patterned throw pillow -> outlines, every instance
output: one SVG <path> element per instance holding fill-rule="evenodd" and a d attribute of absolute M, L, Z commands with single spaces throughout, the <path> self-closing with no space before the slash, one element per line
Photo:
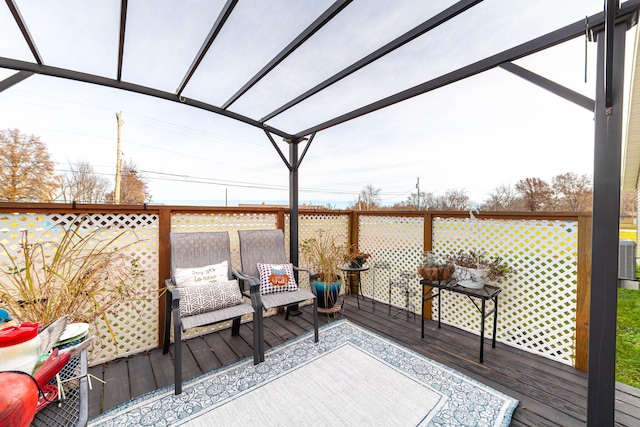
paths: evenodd
<path fill-rule="evenodd" d="M 260 290 L 261 294 L 265 294 L 290 291 L 294 291 L 298 289 L 298 287 L 293 274 L 293 264 L 266 264 L 258 263 L 257 265 L 260 276 Z"/>
<path fill-rule="evenodd" d="M 193 268 L 175 268 L 175 282 L 177 286 L 184 287 L 195 286 L 220 281 L 228 281 L 228 261 L 223 261 L 223 262 L 206 266 Z"/>
<path fill-rule="evenodd" d="M 237 280 L 226 280 L 203 285 L 192 286 L 184 288 L 180 288 L 180 315 L 183 317 L 191 316 L 221 309 L 237 305 L 243 303 L 242 295 Z"/>

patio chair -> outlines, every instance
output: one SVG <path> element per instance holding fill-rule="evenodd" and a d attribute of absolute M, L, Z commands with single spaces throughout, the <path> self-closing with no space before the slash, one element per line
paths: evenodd
<path fill-rule="evenodd" d="M 232 280 L 229 236 L 227 232 L 200 232 L 178 233 L 171 232 L 170 237 L 171 265 L 171 279 L 166 280 L 166 307 L 163 346 L 163 355 L 168 352 L 170 341 L 170 321 L 173 314 L 174 334 L 174 360 L 175 394 L 182 394 L 182 363 L 181 338 L 182 332 L 195 327 L 202 327 L 232 320 L 232 336 L 239 335 L 241 316 L 255 312 L 251 305 L 245 302 L 237 280 Z M 254 327 L 253 338 L 253 348 L 254 364 L 259 363 L 259 334 Z"/>
<path fill-rule="evenodd" d="M 289 281 L 285 286 L 277 278 L 287 276 L 287 280 L 293 276 L 293 271 L 305 271 L 310 277 L 314 274 L 309 270 L 304 270 L 290 264 L 286 256 L 283 230 L 277 229 L 267 230 L 238 230 L 242 270 L 233 272 L 243 283 L 243 293 L 251 298 L 254 311 L 254 330 L 260 330 L 260 362 L 264 361 L 264 338 L 263 315 L 262 310 L 281 307 L 286 307 L 285 320 L 288 320 L 291 308 L 307 300 L 313 300 L 314 340 L 318 343 L 318 306 L 315 293 L 298 288 L 294 281 Z M 274 276 L 273 272 L 282 270 L 283 276 Z"/>

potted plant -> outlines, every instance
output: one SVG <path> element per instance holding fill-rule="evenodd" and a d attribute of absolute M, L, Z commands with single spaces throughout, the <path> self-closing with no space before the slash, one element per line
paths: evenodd
<path fill-rule="evenodd" d="M 453 272 L 453 265 L 446 262 L 438 262 L 436 255 L 430 251 L 425 251 L 423 254 L 423 260 L 421 265 L 417 269 L 418 274 L 423 278 L 430 281 L 439 282 L 447 281 L 451 279 Z"/>
<path fill-rule="evenodd" d="M 105 234 L 104 230 L 93 226 L 87 216 L 78 216 L 65 228 L 61 239 L 47 241 L 39 240 L 32 244 L 28 239 L 28 232 L 24 230 L 20 246 L 15 250 L 0 242 L 0 247 L 9 257 L 8 265 L 0 266 L 0 305 L 9 312 L 19 322 L 39 322 L 46 325 L 68 314 L 70 322 L 88 323 L 97 331 L 96 320 L 102 319 L 115 343 L 118 343 L 109 320 L 108 311 L 120 304 L 142 299 L 157 298 L 157 295 L 140 295 L 138 288 L 144 273 L 137 260 L 128 253 L 128 249 L 140 240 L 136 237 L 119 240 L 127 231 L 121 231 L 115 235 Z"/>
<path fill-rule="evenodd" d="M 459 285 L 470 288 L 479 289 L 483 287 L 487 281 L 500 283 L 512 270 L 504 260 L 498 256 L 488 256 L 482 251 L 480 252 L 473 250 L 466 251 L 460 250 L 453 253 L 448 257 L 447 262 L 453 265 L 455 278 Z"/>
<path fill-rule="evenodd" d="M 345 260 L 351 268 L 361 268 L 367 260 L 371 255 L 367 253 L 357 250 L 354 245 L 350 250 Z"/>
<path fill-rule="evenodd" d="M 346 245 L 337 243 L 335 236 L 324 230 L 319 230 L 316 237 L 305 239 L 300 245 L 300 249 L 308 265 L 315 274 L 310 278 L 312 282 L 310 285 L 315 287 L 319 308 L 331 308 L 336 303 L 342 284 L 340 268 L 343 264 L 348 252 Z"/>

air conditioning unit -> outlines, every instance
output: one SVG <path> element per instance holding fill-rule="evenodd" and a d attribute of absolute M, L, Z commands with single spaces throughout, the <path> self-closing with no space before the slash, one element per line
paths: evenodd
<path fill-rule="evenodd" d="M 633 240 L 627 239 L 619 239 L 619 248 L 618 273 L 619 279 L 634 280 L 636 279 L 636 264 L 635 260 L 636 244 Z"/>

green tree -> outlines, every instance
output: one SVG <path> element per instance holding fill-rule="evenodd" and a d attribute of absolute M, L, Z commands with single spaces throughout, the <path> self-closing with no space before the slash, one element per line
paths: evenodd
<path fill-rule="evenodd" d="M 24 135 L 17 129 L 7 129 L 0 132 L 0 199 L 12 202 L 53 202 L 59 186 L 59 182 L 55 175 L 54 163 L 50 158 L 46 145 L 36 135 Z"/>

